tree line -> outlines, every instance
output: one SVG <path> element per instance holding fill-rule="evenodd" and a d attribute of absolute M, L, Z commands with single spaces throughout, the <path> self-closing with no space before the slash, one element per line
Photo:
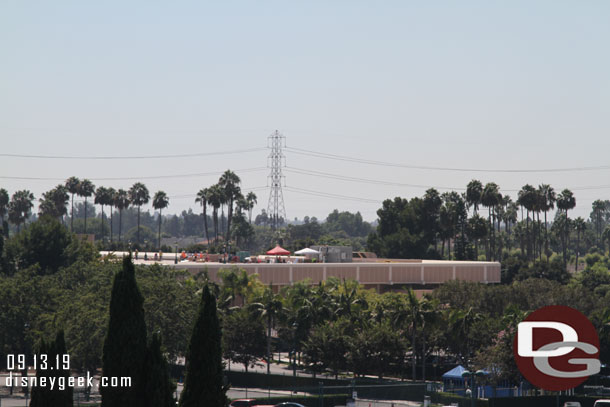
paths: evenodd
<path fill-rule="evenodd" d="M 515 202 L 508 194 L 502 194 L 498 185 L 492 182 L 483 185 L 479 180 L 471 180 L 462 194 L 454 191 L 440 193 L 434 188 L 428 189 L 423 196 L 410 199 L 398 198 L 385 200 L 378 211 L 379 225 L 368 237 L 368 248 L 383 257 L 398 258 L 442 258 L 463 260 L 470 259 L 501 260 L 514 250 L 529 261 L 545 259 L 549 261 L 554 253 L 560 254 L 565 268 L 572 255 L 576 256 L 575 265 L 581 252 L 593 250 L 605 250 L 605 242 L 610 243 L 610 201 L 597 200 L 593 203 L 591 216 L 588 222 L 581 217 L 572 220 L 568 214 L 576 205 L 576 199 L 571 190 L 565 189 L 558 193 L 549 184 L 541 184 L 537 188 L 529 184 L 524 185 L 518 193 Z M 557 209 L 552 220 L 548 216 L 553 209 Z M 481 208 L 487 209 L 487 213 L 482 213 Z"/>

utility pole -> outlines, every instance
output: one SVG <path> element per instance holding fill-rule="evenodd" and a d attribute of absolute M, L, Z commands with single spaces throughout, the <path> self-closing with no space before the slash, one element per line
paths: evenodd
<path fill-rule="evenodd" d="M 267 212 L 271 222 L 272 229 L 276 231 L 281 221 L 286 221 L 286 214 L 282 189 L 282 181 L 284 177 L 281 167 L 285 165 L 285 157 L 282 150 L 285 145 L 285 137 L 276 131 L 268 137 L 268 147 L 271 151 L 268 157 L 268 166 L 271 170 L 268 177 L 270 180 L 270 192 Z"/>

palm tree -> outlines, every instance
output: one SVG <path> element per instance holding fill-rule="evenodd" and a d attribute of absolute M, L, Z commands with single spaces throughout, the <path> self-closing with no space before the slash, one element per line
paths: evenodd
<path fill-rule="evenodd" d="M 525 184 L 519 192 L 517 201 L 519 205 L 526 209 L 526 224 L 527 246 L 527 252 L 528 258 L 531 258 L 532 246 L 532 241 L 529 226 L 529 213 L 534 210 L 536 202 L 536 191 L 534 187 L 529 184 Z"/>
<path fill-rule="evenodd" d="M 108 204 L 108 189 L 102 186 L 101 186 L 96 189 L 95 194 L 94 203 L 101 205 L 101 237 L 103 241 L 104 235 L 104 206 Z"/>
<path fill-rule="evenodd" d="M 94 184 L 88 179 L 84 179 L 79 182 L 77 195 L 85 198 L 85 202 L 84 206 L 85 210 L 84 227 L 84 234 L 88 233 L 86 228 L 87 224 L 87 198 L 93 195 L 95 188 Z"/>
<path fill-rule="evenodd" d="M 565 215 L 565 224 L 564 235 L 562 240 L 563 248 L 563 252 L 564 268 L 567 268 L 567 247 L 569 234 L 568 229 L 569 219 L 568 214 L 568 210 L 573 209 L 576 205 L 576 201 L 574 196 L 572 192 L 568 189 L 564 189 L 557 197 L 557 208 L 564 211 Z"/>
<path fill-rule="evenodd" d="M 169 204 L 169 199 L 167 195 L 164 191 L 157 191 L 153 198 L 153 208 L 159 210 L 159 214 L 158 237 L 158 247 L 160 251 L 161 246 L 160 241 L 161 231 L 162 213 L 162 209 L 166 208 Z"/>
<path fill-rule="evenodd" d="M 74 194 L 78 194 L 80 181 L 77 177 L 71 177 L 66 180 L 65 185 L 68 191 L 71 195 L 71 220 L 70 231 L 73 232 L 74 207 Z"/>
<path fill-rule="evenodd" d="M 208 247 L 209 247 L 208 225 L 207 224 L 207 212 L 209 188 L 202 188 L 197 194 L 195 201 L 196 203 L 200 203 L 202 207 L 203 224 L 204 234 Z"/>
<path fill-rule="evenodd" d="M 473 206 L 474 214 L 477 214 L 479 206 L 481 202 L 483 191 L 483 186 L 481 182 L 474 179 L 468 183 L 466 191 L 466 200 L 469 206 Z"/>
<path fill-rule="evenodd" d="M 140 218 L 141 206 L 149 202 L 150 197 L 149 192 L 145 185 L 141 183 L 137 182 L 130 188 L 129 193 L 129 197 L 132 204 L 138 206 L 137 227 L 137 242 L 140 243 Z"/>
<path fill-rule="evenodd" d="M 239 177 L 235 173 L 230 170 L 226 170 L 221 176 L 219 180 L 219 183 L 224 190 L 226 202 L 228 205 L 227 219 L 226 240 L 229 241 L 230 239 L 230 230 L 231 222 L 233 214 L 233 204 L 241 194 L 241 189 L 239 185 L 241 181 Z"/>
<path fill-rule="evenodd" d="M 275 320 L 283 311 L 283 304 L 280 296 L 272 292 L 271 283 L 268 288 L 266 288 L 259 302 L 253 303 L 248 306 L 255 311 L 261 316 L 267 318 L 267 374 L 270 374 L 271 356 L 271 330 Z"/>
<path fill-rule="evenodd" d="M 9 199 L 9 195 L 6 189 L 0 187 L 0 226 L 3 230 L 4 234 L 8 237 L 8 226 L 5 230 L 5 222 L 4 218 L 8 212 L 9 204 L 10 200 Z"/>
<path fill-rule="evenodd" d="M 252 219 L 252 211 L 254 207 L 254 206 L 257 202 L 257 197 L 255 193 L 251 191 L 249 191 L 245 199 L 248 204 L 247 208 L 248 212 L 249 220 L 250 225 L 252 222 L 251 217 Z"/>
<path fill-rule="evenodd" d="M 418 299 L 416 295 L 413 290 L 409 289 L 407 293 L 407 302 L 410 309 L 410 317 L 412 333 L 412 350 L 413 356 L 412 375 L 412 379 L 416 381 L 416 356 L 417 352 L 416 351 L 417 347 L 416 346 L 417 330 L 419 325 L 423 323 L 422 303 Z"/>
<path fill-rule="evenodd" d="M 128 192 L 120 188 L 115 194 L 113 199 L 114 205 L 119 211 L 119 242 L 121 241 L 122 221 L 122 211 L 127 208 L 128 208 L 131 203 Z"/>
<path fill-rule="evenodd" d="M 21 224 L 25 225 L 25 223 L 31 212 L 33 206 L 33 202 L 35 198 L 33 194 L 28 190 L 21 190 L 15 192 L 11 198 L 9 205 L 8 211 L 9 215 L 9 220 L 15 224 L 16 224 L 19 233 Z"/>
<path fill-rule="evenodd" d="M 580 237 L 582 233 L 586 230 L 586 224 L 585 220 L 581 217 L 577 217 L 574 221 L 574 226 L 577 233 L 576 257 L 575 270 L 577 273 L 578 269 L 578 264 L 580 248 Z"/>
<path fill-rule="evenodd" d="M 108 187 L 107 189 L 106 200 L 106 205 L 108 205 L 110 209 L 110 240 L 112 243 L 113 239 L 113 215 L 114 205 L 114 200 L 116 192 L 113 187 Z"/>
<path fill-rule="evenodd" d="M 223 197 L 223 192 L 221 188 L 217 183 L 208 189 L 207 199 L 209 204 L 213 209 L 213 219 L 215 238 L 215 243 L 219 242 L 218 241 L 218 208 L 221 206 Z"/>
<path fill-rule="evenodd" d="M 504 220 L 506 227 L 508 238 L 508 249 L 511 250 L 512 248 L 511 231 L 512 233 L 511 225 L 517 224 L 518 218 L 518 205 L 510 200 L 510 197 L 506 196 L 504 198 L 508 197 L 508 201 L 506 209 L 504 215 Z"/>
<path fill-rule="evenodd" d="M 485 219 L 478 214 L 476 214 L 468 220 L 468 235 L 471 240 L 474 241 L 475 247 L 475 260 L 477 260 L 479 255 L 478 251 L 479 245 L 479 240 L 486 237 L 488 233 L 488 225 Z"/>
<path fill-rule="evenodd" d="M 490 229 L 491 233 L 489 241 L 490 243 L 490 249 L 488 255 L 488 260 L 490 259 L 490 255 L 494 253 L 494 249 L 495 245 L 494 241 L 495 237 L 495 225 L 494 227 L 495 221 L 492 225 L 492 212 L 495 219 L 495 207 L 501 202 L 501 196 L 498 185 L 492 182 L 486 184 L 483 190 L 481 197 L 481 204 L 488 208 L 488 216 Z"/>
<path fill-rule="evenodd" d="M 556 195 L 554 189 L 550 185 L 546 184 L 539 185 L 539 190 L 542 197 L 542 208 L 544 212 L 545 234 L 545 253 L 547 258 L 547 262 L 549 261 L 550 253 L 549 251 L 547 213 L 548 211 L 554 209 L 556 200 Z"/>

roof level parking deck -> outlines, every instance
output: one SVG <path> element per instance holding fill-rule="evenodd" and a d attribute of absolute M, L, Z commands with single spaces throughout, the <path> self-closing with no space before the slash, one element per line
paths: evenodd
<path fill-rule="evenodd" d="M 262 283 L 278 287 L 289 285 L 304 280 L 310 280 L 313 285 L 332 277 L 356 280 L 367 288 L 375 288 L 381 292 L 402 286 L 425 287 L 433 287 L 452 280 L 459 280 L 484 283 L 500 283 L 500 262 L 421 260 L 406 260 L 404 261 L 357 263 L 306 263 L 302 264 L 278 263 L 242 263 L 234 264 L 183 262 L 172 266 L 181 269 L 185 269 L 194 274 L 207 269 L 211 281 L 219 282 L 218 270 L 234 267 L 245 269 L 248 274 L 257 274 Z"/>

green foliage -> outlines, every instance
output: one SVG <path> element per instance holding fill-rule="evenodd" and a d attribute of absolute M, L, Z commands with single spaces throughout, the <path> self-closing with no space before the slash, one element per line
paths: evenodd
<path fill-rule="evenodd" d="M 230 360 L 235 363 L 242 363 L 247 372 L 248 367 L 253 367 L 258 359 L 263 358 L 266 354 L 266 339 L 264 331 L 265 329 L 260 317 L 250 311 L 246 308 L 242 308 L 227 315 L 223 318 L 223 354 L 225 358 Z"/>
<path fill-rule="evenodd" d="M 328 215 L 323 226 L 329 233 L 342 231 L 348 236 L 354 237 L 359 236 L 363 237 L 368 235 L 372 229 L 371 225 L 363 220 L 360 212 L 352 213 L 346 211 L 340 212 L 336 209 Z"/>
<path fill-rule="evenodd" d="M 203 289 L 202 297 L 197 318 L 192 333 L 186 357 L 186 371 L 184 388 L 180 398 L 180 407 L 225 407 L 227 403 L 226 393 L 227 387 L 223 385 L 223 370 L 220 323 L 217 316 L 216 299 L 210 292 L 210 288 L 206 285 Z"/>
<path fill-rule="evenodd" d="M 376 231 L 370 234 L 368 240 L 368 247 L 382 257 L 395 258 L 425 258 L 436 257 L 428 252 L 429 246 L 433 244 L 436 229 L 434 217 L 430 216 L 432 209 L 425 205 L 423 200 L 419 198 L 408 200 L 397 197 L 393 200 L 385 200 L 377 213 L 379 217 L 379 223 Z"/>
<path fill-rule="evenodd" d="M 8 249 L 10 258 L 14 260 L 17 268 L 26 268 L 37 264 L 40 266 L 42 273 L 49 274 L 55 273 L 60 267 L 69 264 L 69 257 L 67 251 L 68 246 L 72 243 L 72 238 L 69 233 L 55 218 L 48 216 L 44 216 L 37 221 L 32 223 L 28 228 L 9 241 L 9 245 Z"/>
<path fill-rule="evenodd" d="M 102 396 L 102 405 L 110 407 L 129 407 L 144 406 L 145 375 L 144 367 L 147 345 L 143 304 L 143 300 L 136 282 L 134 267 L 130 257 L 126 257 L 123 262 L 122 270 L 117 273 L 114 278 L 110 303 L 110 312 L 108 329 L 103 348 L 103 375 L 107 377 L 131 377 L 132 387 L 104 387 L 100 389 Z"/>
<path fill-rule="evenodd" d="M 155 242 L 156 240 L 155 232 L 150 228 L 146 226 L 140 226 L 140 242 L 142 243 L 146 241 L 151 242 Z M 138 230 L 137 226 L 132 228 L 125 233 L 124 240 L 133 242 L 134 244 L 138 242 Z"/>
<path fill-rule="evenodd" d="M 197 311 L 198 299 L 196 292 L 200 287 L 186 272 L 177 272 L 157 265 L 155 266 L 137 268 L 137 281 L 144 299 L 144 306 L 148 336 L 152 337 L 155 332 L 160 332 L 162 342 L 170 360 L 185 354 L 188 346 L 188 340 Z"/>

